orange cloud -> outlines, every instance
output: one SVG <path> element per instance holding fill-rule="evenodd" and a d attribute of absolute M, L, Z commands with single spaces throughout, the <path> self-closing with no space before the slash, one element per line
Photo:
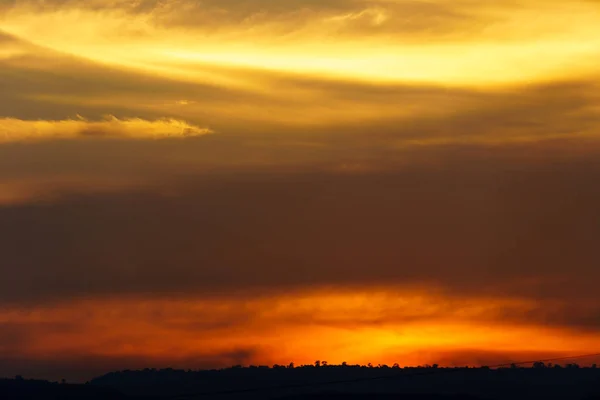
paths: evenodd
<path fill-rule="evenodd" d="M 507 309 L 517 316 L 535 307 L 534 303 L 526 300 L 477 297 L 469 298 L 451 298 L 430 289 L 376 289 L 344 290 L 335 288 L 253 298 L 153 298 L 147 297 L 80 300 L 56 305 L 38 306 L 3 307 L 0 311 L 0 324 L 5 335 L 0 352 L 3 356 L 42 359 L 66 359 L 70 357 L 85 356 L 94 358 L 151 360 L 156 366 L 189 365 L 190 360 L 210 359 L 213 363 L 223 365 L 237 361 L 230 356 L 241 349 L 253 349 L 241 353 L 239 363 L 312 363 L 316 358 L 332 362 L 421 364 L 436 362 L 438 356 L 447 364 L 471 364 L 474 358 L 466 349 L 481 350 L 490 359 L 490 348 L 494 351 L 496 360 L 515 361 L 514 357 L 530 355 L 584 353 L 600 348 L 600 339 L 595 335 L 564 328 L 545 327 L 532 323 L 518 323 L 506 318 Z"/>

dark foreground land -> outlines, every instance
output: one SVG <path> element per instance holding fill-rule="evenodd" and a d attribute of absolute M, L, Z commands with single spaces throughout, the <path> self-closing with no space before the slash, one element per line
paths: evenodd
<path fill-rule="evenodd" d="M 600 369 L 572 366 L 568 368 L 549 367 L 488 369 L 480 368 L 404 368 L 345 366 L 315 366 L 298 368 L 268 367 L 234 368 L 207 371 L 159 370 L 124 371 L 107 374 L 83 385 L 73 385 L 21 379 L 0 380 L 0 399 L 75 399 L 122 400 L 214 399 L 231 400 L 235 399 L 340 400 L 394 399 L 403 400 L 462 400 L 531 399 L 600 400 Z"/>

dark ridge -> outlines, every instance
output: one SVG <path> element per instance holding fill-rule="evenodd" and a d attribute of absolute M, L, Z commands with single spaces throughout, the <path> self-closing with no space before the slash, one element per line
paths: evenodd
<path fill-rule="evenodd" d="M 75 399 L 90 400 L 126 399 L 147 400 L 191 400 L 195 399 L 250 400 L 268 399 L 291 400 L 365 400 L 370 399 L 393 400 L 530 400 L 535 399 L 600 400 L 600 369 L 593 367 L 581 367 L 576 364 L 557 366 L 537 362 L 532 368 L 521 368 L 514 365 L 507 368 L 442 368 L 435 366 L 418 367 L 341 365 L 329 365 L 321 363 L 297 367 L 292 364 L 288 366 L 259 366 L 243 367 L 239 366 L 216 370 L 146 369 L 142 370 L 113 372 L 97 378 L 83 385 L 77 385 L 36 380 L 28 380 L 21 378 L 0 380 L 0 400 L 20 399 L 43 400 Z"/>
<path fill-rule="evenodd" d="M 83 385 L 51 382 L 40 380 L 28 380 L 18 377 L 15 379 L 0 379 L 0 399 L 5 400 L 21 399 L 26 400 L 35 400 L 39 399 L 48 400 L 74 400 L 78 399 L 87 400 L 123 400 L 131 398 L 120 393 L 116 389 L 87 384 Z"/>
<path fill-rule="evenodd" d="M 600 399 L 600 368 L 583 368 L 576 364 L 557 366 L 538 363 L 531 368 L 514 367 L 493 369 L 485 367 L 479 368 L 441 368 L 434 366 L 401 368 L 397 366 L 320 365 L 302 366 L 268 366 L 235 367 L 217 370 L 201 370 L 151 369 L 115 372 L 94 379 L 89 384 L 117 389 L 123 393 L 136 396 L 155 396 L 166 399 L 194 399 L 198 398 L 239 399 L 402 399 L 410 400 L 441 399 L 490 399 L 566 399 L 571 400 L 586 399 Z"/>
<path fill-rule="evenodd" d="M 392 393 L 388 394 L 366 393 L 367 394 L 349 393 L 325 392 L 311 395 L 299 395 L 280 398 L 280 400 L 362 400 L 370 399 L 377 400 L 476 400 L 481 399 L 469 395 L 459 394 L 422 394 Z"/>

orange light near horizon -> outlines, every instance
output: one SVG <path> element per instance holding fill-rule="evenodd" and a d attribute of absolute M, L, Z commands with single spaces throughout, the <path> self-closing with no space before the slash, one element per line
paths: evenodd
<path fill-rule="evenodd" d="M 595 335 L 575 330 L 507 320 L 499 316 L 502 310 L 511 310 L 516 315 L 529 309 L 533 304 L 522 300 L 473 298 L 459 299 L 414 292 L 398 296 L 391 290 L 374 289 L 355 292 L 347 290 L 308 292 L 258 298 L 220 299 L 163 299 L 135 298 L 82 300 L 53 306 L 12 309 L 4 308 L 0 313 L 0 321 L 7 326 L 18 326 L 29 339 L 18 349 L 4 348 L 2 352 L 25 358 L 67 358 L 77 355 L 111 358 L 125 357 L 147 362 L 151 360 L 158 365 L 189 365 L 190 360 L 209 359 L 217 367 L 238 362 L 258 364 L 310 364 L 316 359 L 337 363 L 401 363 L 405 365 L 439 364 L 474 365 L 473 359 L 492 358 L 507 362 L 507 357 L 539 355 L 566 355 L 587 353 L 600 348 L 600 339 Z M 249 354 L 242 361 L 228 355 L 246 349 Z"/>

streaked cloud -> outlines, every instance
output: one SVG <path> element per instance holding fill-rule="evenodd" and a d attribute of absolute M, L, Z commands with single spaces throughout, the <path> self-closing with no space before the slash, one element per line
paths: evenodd
<path fill-rule="evenodd" d="M 80 2 L 47 2 L 41 9 L 37 3 L 18 3 L 3 10 L 3 30 L 38 45 L 99 62 L 161 74 L 189 81 L 206 82 L 212 79 L 201 70 L 203 66 L 239 67 L 374 82 L 410 82 L 470 86 L 481 86 L 550 81 L 564 76 L 581 77 L 597 72 L 593 60 L 600 50 L 597 20 L 599 16 L 598 3 L 586 1 L 565 2 L 532 0 L 497 4 L 468 1 L 460 2 L 378 1 L 293 2 L 285 5 L 274 5 L 270 2 L 210 2 L 172 1 L 129 4 L 125 2 L 95 2 L 82 6 Z"/>
<path fill-rule="evenodd" d="M 121 120 L 110 115 L 102 121 L 88 121 L 82 118 L 58 121 L 28 121 L 6 118 L 0 119 L 0 143 L 27 141 L 96 138 L 151 139 L 180 138 L 199 136 L 211 133 L 209 129 L 196 127 L 185 122 L 172 119 L 149 121 L 137 118 Z"/>
<path fill-rule="evenodd" d="M 0 208 L 0 247 L 3 257 L 0 295 L 5 303 L 48 302 L 85 296 L 122 295 L 129 293 L 234 293 L 245 290 L 275 291 L 325 285 L 378 285 L 395 283 L 440 285 L 453 292 L 543 297 L 586 297 L 597 302 L 593 289 L 597 258 L 594 239 L 598 234 L 598 186 L 589 184 L 599 172 L 597 144 L 595 152 L 560 144 L 560 149 L 534 150 L 529 146 L 505 149 L 452 146 L 391 155 L 387 165 L 377 158 L 351 157 L 301 168 L 294 163 L 260 164 L 261 151 L 256 149 L 256 165 L 227 163 L 216 145 L 200 160 L 196 150 L 206 144 L 201 141 L 138 149 L 141 158 L 131 157 L 133 146 L 99 147 L 77 154 L 86 147 L 54 147 L 55 158 L 37 159 L 34 154 L 13 150 L 23 177 L 32 176 L 43 181 L 45 174 L 66 175 L 78 165 L 80 177 L 89 177 L 89 186 L 76 184 L 62 193 L 56 185 L 52 202 L 38 202 L 35 198 Z M 98 190 L 100 176 L 116 176 L 131 184 L 113 190 Z M 232 158 L 253 148 L 248 146 L 228 155 Z M 48 276 L 53 276 L 54 285 L 47 285 Z M 59 152 L 75 154 L 64 159 Z"/>

